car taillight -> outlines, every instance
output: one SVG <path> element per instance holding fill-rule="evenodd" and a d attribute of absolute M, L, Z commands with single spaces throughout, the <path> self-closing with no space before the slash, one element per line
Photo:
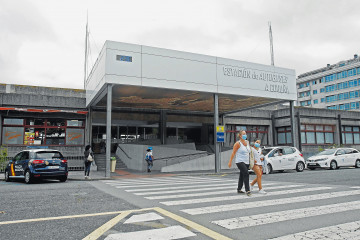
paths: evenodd
<path fill-rule="evenodd" d="M 303 157 L 303 154 L 302 153 L 298 154 L 302 157 Z"/>
<path fill-rule="evenodd" d="M 44 164 L 44 160 L 33 160 L 32 163 L 35 164 Z"/>
<path fill-rule="evenodd" d="M 64 159 L 60 161 L 63 163 L 67 163 L 67 160 Z"/>

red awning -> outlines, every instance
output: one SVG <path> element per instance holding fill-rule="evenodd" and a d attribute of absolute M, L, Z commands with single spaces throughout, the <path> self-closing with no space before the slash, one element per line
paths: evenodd
<path fill-rule="evenodd" d="M 50 113 L 56 113 L 60 112 L 67 113 L 84 114 L 87 114 L 88 112 L 89 111 L 71 110 L 63 110 L 45 109 L 39 109 L 27 108 L 23 108 L 5 107 L 0 107 L 0 111 L 4 111 L 9 110 L 16 111 L 33 112 Z"/>

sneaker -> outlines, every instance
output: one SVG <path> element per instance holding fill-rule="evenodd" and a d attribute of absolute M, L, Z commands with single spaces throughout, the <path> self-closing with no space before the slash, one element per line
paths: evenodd
<path fill-rule="evenodd" d="M 250 191 L 253 191 L 254 186 L 250 185 Z"/>
<path fill-rule="evenodd" d="M 90 180 L 92 178 L 89 176 L 87 176 L 87 179 Z"/>
<path fill-rule="evenodd" d="M 84 175 L 84 179 L 87 179 L 89 177 L 85 176 Z"/>
<path fill-rule="evenodd" d="M 247 194 L 247 196 L 251 196 L 251 192 L 249 191 L 245 194 Z"/>
<path fill-rule="evenodd" d="M 245 192 L 241 190 L 237 190 L 237 193 L 241 194 L 245 193 Z"/>
<path fill-rule="evenodd" d="M 265 192 L 262 188 L 260 191 L 259 189 L 259 193 L 262 194 L 266 194 L 266 190 Z"/>

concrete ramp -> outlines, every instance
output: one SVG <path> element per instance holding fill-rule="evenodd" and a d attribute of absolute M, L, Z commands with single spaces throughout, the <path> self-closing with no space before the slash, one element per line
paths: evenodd
<path fill-rule="evenodd" d="M 161 172 L 187 172 L 194 171 L 211 170 L 215 170 L 215 155 L 213 154 L 211 155 L 210 155 L 195 159 L 175 164 L 169 166 L 165 166 L 161 168 Z M 227 150 L 229 151 L 222 152 L 221 155 L 221 169 L 230 169 L 228 168 L 228 164 L 231 154 L 232 154 L 232 150 Z M 237 167 L 234 161 L 234 159 L 232 165 L 231 169 L 237 169 Z"/>

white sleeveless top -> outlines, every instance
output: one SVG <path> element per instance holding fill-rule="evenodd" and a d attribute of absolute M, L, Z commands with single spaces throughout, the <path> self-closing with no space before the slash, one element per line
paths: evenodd
<path fill-rule="evenodd" d="M 240 147 L 237 151 L 236 154 L 235 163 L 245 162 L 243 163 L 248 164 L 249 164 L 249 154 L 251 150 L 250 149 L 249 143 L 247 140 L 247 146 L 244 146 L 239 140 Z"/>

